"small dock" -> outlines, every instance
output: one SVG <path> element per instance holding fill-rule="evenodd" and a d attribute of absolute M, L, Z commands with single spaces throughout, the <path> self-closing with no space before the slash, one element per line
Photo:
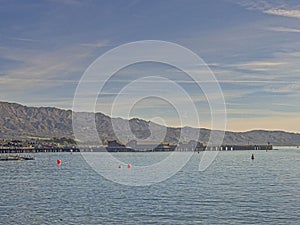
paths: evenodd
<path fill-rule="evenodd" d="M 70 147 L 60 148 L 56 147 L 50 148 L 36 148 L 18 147 L 0 147 L 0 153 L 4 153 L 8 154 L 13 153 L 22 153 L 29 154 L 34 153 L 51 152 L 79 152 L 81 151 L 77 148 L 68 148 Z"/>
<path fill-rule="evenodd" d="M 28 155 L 2 155 L 4 156 L 0 156 L 0 161 L 12 161 L 27 160 L 32 160 L 36 159 L 32 156 Z"/>

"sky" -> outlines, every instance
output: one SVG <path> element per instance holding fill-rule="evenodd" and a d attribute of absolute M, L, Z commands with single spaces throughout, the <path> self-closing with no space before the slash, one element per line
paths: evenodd
<path fill-rule="evenodd" d="M 223 94 L 227 115 L 227 130 L 240 131 L 259 129 L 300 132 L 300 5 L 300 1 L 256 0 L 251 1 L 241 0 L 180 0 L 158 1 L 134 0 L 122 1 L 84 0 L 41 0 L 32 1 L 0 0 L 0 101 L 15 102 L 30 106 L 49 106 L 67 109 L 71 109 L 78 84 L 86 70 L 97 58 L 114 48 L 127 43 L 146 40 L 158 40 L 175 43 L 189 49 L 198 55 L 209 68 L 216 78 Z M 210 128 L 212 118 L 209 103 L 203 91 L 184 72 L 173 66 L 154 62 L 144 62 L 128 66 L 120 70 L 107 81 L 97 100 L 96 110 L 115 117 L 137 117 L 158 122 L 171 126 L 198 126 Z M 175 105 L 187 110 L 187 97 L 173 86 L 171 81 L 162 86 L 164 80 L 156 77 L 162 77 L 178 84 L 191 98 L 198 112 L 200 125 L 193 118 L 178 110 Z M 145 97 L 134 102 L 140 95 Z M 187 119 L 180 122 L 181 115 Z M 129 91 L 125 87 L 132 87 Z"/>

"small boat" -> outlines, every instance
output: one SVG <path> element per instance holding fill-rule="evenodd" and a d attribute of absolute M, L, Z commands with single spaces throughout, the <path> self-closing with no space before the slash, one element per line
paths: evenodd
<path fill-rule="evenodd" d="M 32 156 L 22 156 L 22 158 L 21 156 L 22 160 L 32 160 L 36 159 Z"/>

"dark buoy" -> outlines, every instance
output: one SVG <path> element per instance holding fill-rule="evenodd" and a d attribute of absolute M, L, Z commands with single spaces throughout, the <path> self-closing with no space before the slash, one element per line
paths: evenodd
<path fill-rule="evenodd" d="M 255 159 L 254 154 L 251 155 L 251 156 L 252 161 L 253 160 Z"/>

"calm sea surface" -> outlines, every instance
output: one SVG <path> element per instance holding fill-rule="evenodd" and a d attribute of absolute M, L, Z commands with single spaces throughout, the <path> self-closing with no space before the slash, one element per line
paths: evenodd
<path fill-rule="evenodd" d="M 204 172 L 198 172 L 198 165 L 202 155 L 196 153 L 185 167 L 174 176 L 163 182 L 151 186 L 141 187 L 124 186 L 105 179 L 92 170 L 80 154 L 60 153 L 48 153 L 36 154 L 36 161 L 0 161 L 0 189 L 0 224 L 157 224 L 291 224 L 300 224 L 300 150 L 294 149 L 281 149 L 277 151 L 250 151 L 220 152 L 213 164 Z M 165 157 L 168 153 L 115 153 L 116 157 L 134 165 L 151 163 Z M 59 157 L 62 161 L 60 168 L 55 163 Z M 255 153 L 255 161 L 250 160 L 251 153 Z"/>

